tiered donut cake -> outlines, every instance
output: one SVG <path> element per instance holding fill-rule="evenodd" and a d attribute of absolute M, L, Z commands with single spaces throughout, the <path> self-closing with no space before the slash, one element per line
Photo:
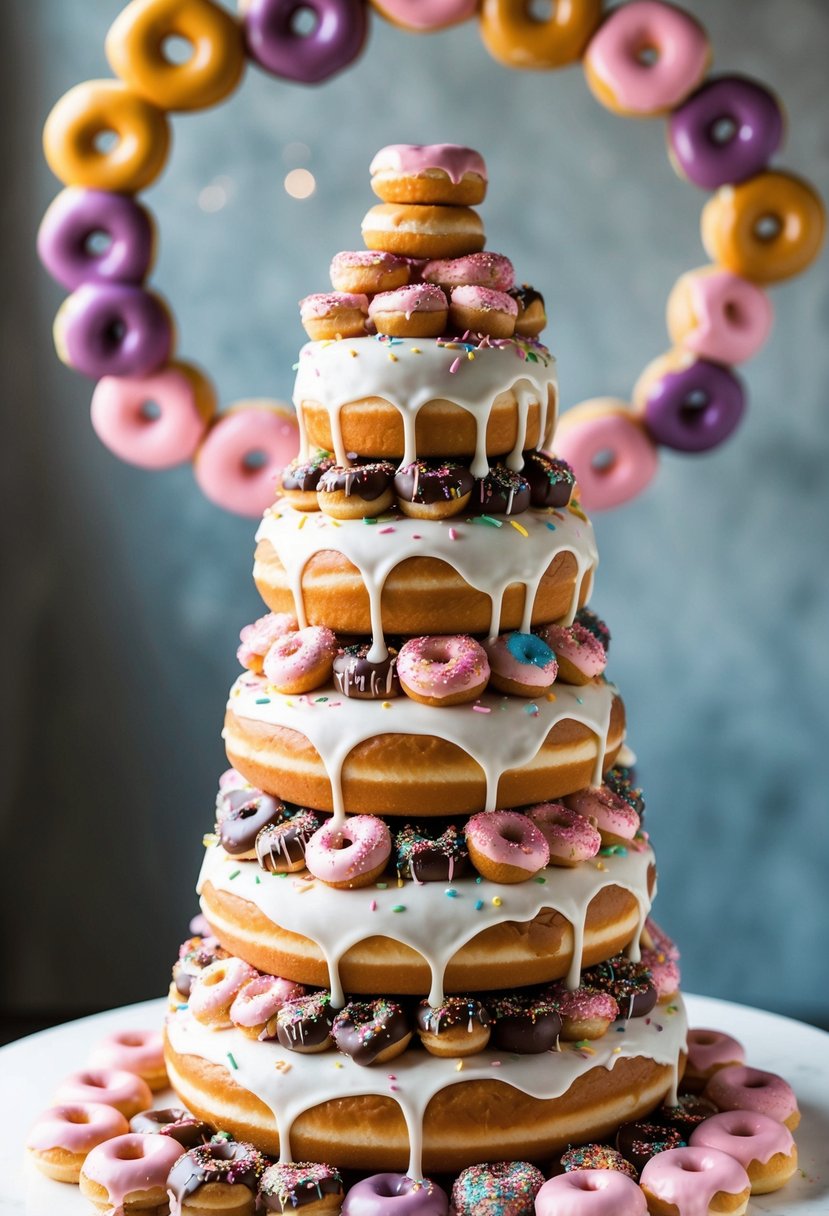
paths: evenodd
<path fill-rule="evenodd" d="M 655 882 L 654 856 L 640 821 L 645 806 L 628 764 L 623 701 L 604 673 L 610 633 L 587 606 L 598 558 L 569 467 L 552 457 L 557 399 L 555 361 L 537 337 L 546 320 L 539 293 L 515 286 L 509 259 L 482 251 L 483 230 L 473 206 L 483 198 L 487 170 L 477 153 L 448 147 L 383 149 L 371 169 L 382 202 L 364 220 L 365 251 L 335 256 L 332 293 L 303 300 L 302 317 L 312 339 L 300 352 L 295 397 L 304 445 L 258 531 L 254 577 L 270 613 L 241 632 L 243 673 L 231 690 L 224 729 L 231 769 L 222 779 L 198 891 L 211 935 L 186 942 L 174 971 L 166 1053 L 170 1080 L 193 1113 L 272 1154 L 362 1170 L 451 1171 L 506 1157 L 541 1162 L 568 1145 L 600 1138 L 675 1096 L 687 1036 L 674 949 L 648 919 Z"/>

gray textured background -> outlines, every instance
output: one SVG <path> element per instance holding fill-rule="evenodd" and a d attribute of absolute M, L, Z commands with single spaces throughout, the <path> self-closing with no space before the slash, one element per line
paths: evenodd
<path fill-rule="evenodd" d="M 121 465 L 97 443 L 87 419 L 91 384 L 61 367 L 51 350 L 50 323 L 61 296 L 33 259 L 35 224 L 57 187 L 39 157 L 39 127 L 54 100 L 78 80 L 107 74 L 102 41 L 121 0 L 12 0 L 3 6 L 7 70 L 0 76 L 8 166 L 0 199 L 3 439 L 0 444 L 2 781 L 4 999 L 8 1009 L 84 1008 L 136 999 L 163 989 L 172 953 L 194 908 L 193 886 L 222 756 L 219 731 L 238 628 L 260 609 L 249 577 L 253 525 L 222 514 L 199 496 L 188 469 L 152 475 Z M 826 767 L 829 591 L 826 573 L 829 435 L 826 260 L 774 294 L 779 320 L 767 350 L 747 370 L 752 409 L 736 440 L 709 458 L 665 458 L 657 484 L 634 506 L 597 521 L 603 560 L 595 603 L 614 629 L 612 673 L 623 686 L 660 862 L 659 917 L 682 944 L 687 988 L 829 1021 L 824 950 L 829 931 Z M 325 285 L 330 254 L 359 244 L 359 220 L 371 200 L 366 169 L 373 151 L 387 142 L 463 141 L 485 152 L 493 184 L 483 211 L 491 249 L 504 250 L 546 294 L 566 405 L 605 392 L 625 395 L 646 360 L 666 348 L 663 303 L 677 274 L 705 261 L 697 233 L 702 194 L 675 178 L 664 153 L 663 123 L 622 121 L 594 103 L 577 68 L 554 74 L 511 73 L 488 59 L 473 24 L 433 37 L 409 37 L 376 19 L 365 57 L 352 69 L 320 89 L 291 86 L 250 70 L 245 88 L 218 110 L 176 119 L 172 164 L 147 199 L 161 218 L 161 252 L 154 281 L 175 303 L 183 352 L 211 369 L 226 403 L 237 396 L 289 396 L 295 350 L 303 338 L 294 302 Z M 749 71 L 779 89 L 792 124 L 782 160 L 827 186 L 826 75 L 829 9 L 819 0 L 691 0 L 713 35 L 717 68 Z M 298 162 L 315 173 L 319 189 L 304 203 L 285 195 L 282 178 Z M 206 213 L 198 195 L 220 178 L 225 207 Z"/>

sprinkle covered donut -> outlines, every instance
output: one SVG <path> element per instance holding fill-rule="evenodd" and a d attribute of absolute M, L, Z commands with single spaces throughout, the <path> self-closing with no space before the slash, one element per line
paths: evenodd
<path fill-rule="evenodd" d="M 401 685 L 407 696 L 426 705 L 447 706 L 473 701 L 483 692 L 491 674 L 486 653 L 481 645 L 468 636 L 456 635 L 445 637 L 425 637 L 410 639 L 399 649 L 397 670 Z"/>
<path fill-rule="evenodd" d="M 336 463 L 334 457 L 327 451 L 320 450 L 307 458 L 295 458 L 279 475 L 279 488 L 283 496 L 295 510 L 315 512 L 319 510 L 319 501 L 317 495 L 317 488 L 322 475 Z"/>
<path fill-rule="evenodd" d="M 549 863 L 549 847 L 543 834 L 525 814 L 509 811 L 485 811 L 471 817 L 464 828 L 471 861 L 482 876 L 494 882 L 509 884 L 528 881 Z"/>
<path fill-rule="evenodd" d="M 527 817 L 542 833 L 548 845 L 550 855 L 549 864 L 568 867 L 575 866 L 597 855 L 602 843 L 601 833 L 587 816 L 564 804 L 558 802 L 538 804 L 527 809 Z"/>
<path fill-rule="evenodd" d="M 267 1159 L 251 1144 L 235 1141 L 225 1133 L 219 1133 L 209 1143 L 193 1148 L 180 1158 L 171 1170 L 167 1182 L 172 1216 L 187 1216 L 188 1211 L 218 1211 L 222 1203 L 232 1202 L 231 1211 L 252 1211 L 260 1179 L 267 1164 Z"/>
<path fill-rule="evenodd" d="M 626 1123 L 619 1128 L 616 1138 L 616 1148 L 635 1168 L 639 1174 L 648 1161 L 659 1153 L 686 1146 L 686 1142 L 678 1128 L 660 1123 L 645 1120 Z"/>
<path fill-rule="evenodd" d="M 321 817 L 311 810 L 301 808 L 282 821 L 263 827 L 257 834 L 255 845 L 256 858 L 262 869 L 269 873 L 289 873 L 303 870 L 306 864 L 305 857 L 308 842 L 321 825 Z"/>
<path fill-rule="evenodd" d="M 308 626 L 295 632 L 282 635 L 273 642 L 263 660 L 263 674 L 279 692 L 290 695 L 305 693 L 321 686 L 330 679 L 336 647 L 336 638 L 331 630 L 322 626 Z"/>
<path fill-rule="evenodd" d="M 560 1160 L 565 1173 L 588 1170 L 610 1170 L 620 1173 L 634 1181 L 638 1181 L 638 1172 L 630 1162 L 624 1158 L 620 1152 L 607 1145 L 595 1143 L 573 1147 L 565 1151 Z"/>
<path fill-rule="evenodd" d="M 623 955 L 618 955 L 582 972 L 582 984 L 609 993 L 617 1001 L 621 1017 L 627 1019 L 646 1016 L 657 1002 L 657 994 L 647 968 L 628 959 Z"/>
<path fill-rule="evenodd" d="M 268 613 L 251 624 L 244 626 L 240 632 L 240 645 L 237 649 L 237 658 L 242 666 L 256 674 L 262 674 L 264 658 L 271 646 L 278 638 L 298 630 L 298 624 L 295 617 L 289 613 Z"/>
<path fill-rule="evenodd" d="M 469 859 L 463 836 L 452 823 L 437 836 L 424 827 L 407 824 L 394 836 L 395 869 L 399 877 L 407 878 L 421 884 L 427 882 L 450 882 L 466 873 L 469 866 Z"/>
<path fill-rule="evenodd" d="M 416 1180 L 402 1174 L 380 1173 L 364 1178 L 349 1189 L 342 1207 L 342 1216 L 448 1216 L 449 1206 L 447 1195 L 438 1185 L 427 1179 Z"/>
<path fill-rule="evenodd" d="M 455 1181 L 452 1190 L 452 1216 L 533 1216 L 535 1199 L 544 1182 L 544 1176 L 539 1170 L 528 1162 L 516 1161 L 504 1161 L 472 1166 L 464 1170 Z"/>
<path fill-rule="evenodd" d="M 546 642 L 535 634 L 516 632 L 499 636 L 486 642 L 484 646 L 490 666 L 490 683 L 502 692 L 525 697 L 533 697 L 543 694 L 551 687 L 558 673 L 558 665 L 555 653 Z"/>
<path fill-rule="evenodd" d="M 306 995 L 306 989 L 301 985 L 285 979 L 268 975 L 260 975 L 244 983 L 237 993 L 230 1007 L 229 1015 L 233 1025 L 248 1037 L 259 1040 L 266 1040 L 276 1037 L 275 1018 L 285 1002 Z"/>
<path fill-rule="evenodd" d="M 327 1164 L 302 1162 L 278 1162 L 267 1167 L 260 1180 L 257 1201 L 260 1211 L 283 1213 L 300 1209 L 305 1216 L 335 1216 L 340 1212 L 343 1195 L 343 1180 L 338 1170 Z"/>
<path fill-rule="evenodd" d="M 555 1048 L 562 1024 L 555 1001 L 545 993 L 531 994 L 516 992 L 503 994 L 489 999 L 489 1009 L 493 1023 L 493 1036 L 496 1044 L 500 1049 L 520 1055 L 533 1055 L 545 1053 Z"/>
<path fill-rule="evenodd" d="M 359 337 L 366 333 L 369 310 L 369 302 L 366 295 L 358 293 L 333 292 L 312 294 L 300 301 L 300 316 L 303 327 L 311 340 L 335 340 L 340 338 Z"/>
<path fill-rule="evenodd" d="M 407 516 L 426 519 L 440 519 L 460 514 L 469 505 L 475 480 L 467 467 L 452 461 L 417 460 L 398 469 L 394 479 L 394 488 L 400 510 Z"/>
<path fill-rule="evenodd" d="M 529 484 L 522 474 L 509 469 L 506 465 L 499 463 L 491 466 L 485 477 L 476 479 L 473 491 L 467 507 L 473 515 L 519 515 L 531 506 L 531 496 Z"/>
<path fill-rule="evenodd" d="M 523 453 L 523 462 L 522 475 L 529 484 L 531 501 L 531 505 L 538 508 L 564 508 L 569 504 L 575 485 L 575 479 L 573 471 L 565 461 L 556 459 L 543 452 L 531 450 Z"/>
<path fill-rule="evenodd" d="M 369 167 L 372 190 L 384 203 L 431 204 L 458 206 L 475 206 L 484 200 L 487 184 L 487 170 L 483 157 L 472 149 L 454 144 L 420 145 L 396 144 L 382 148 L 374 157 Z M 444 12 L 452 0 L 442 0 Z M 426 0 L 434 5 L 436 0 Z"/>
<path fill-rule="evenodd" d="M 572 991 L 560 983 L 547 990 L 561 1018 L 561 1036 L 564 1040 L 578 1042 L 584 1039 L 592 1040 L 602 1037 L 620 1014 L 618 1003 L 610 993 L 582 984 Z"/>
<path fill-rule="evenodd" d="M 337 519 L 351 519 L 374 518 L 391 508 L 395 500 L 393 485 L 395 474 L 395 466 L 388 461 L 374 461 L 343 468 L 333 464 L 321 474 L 317 488 L 317 495 L 320 508 L 325 514 Z"/>
<path fill-rule="evenodd" d="M 244 984 L 257 977 L 257 971 L 241 959 L 230 957 L 212 963 L 199 974 L 192 987 L 189 1000 L 190 1011 L 196 1020 L 215 1029 L 226 1029 L 231 1026 L 230 1009 L 238 993 Z"/>
<path fill-rule="evenodd" d="M 416 1017 L 418 1035 L 422 1044 L 430 1054 L 445 1058 L 462 1058 L 483 1051 L 489 1042 L 491 1021 L 487 1010 L 476 998 L 463 996 L 448 996 L 437 1006 L 431 1006 L 425 1000 L 420 1003 Z"/>
<path fill-rule="evenodd" d="M 634 838 L 640 827 L 640 820 L 638 814 L 626 800 L 604 785 L 565 796 L 564 801 L 566 805 L 586 818 L 597 828 L 601 835 L 602 843 L 606 846 L 624 846 Z"/>
<path fill-rule="evenodd" d="M 284 1002 L 276 1016 L 276 1032 L 279 1043 L 284 1047 L 295 1052 L 312 1054 L 324 1051 L 331 1047 L 333 1041 L 331 1033 L 335 1012 L 331 1007 L 330 992 L 324 991 L 310 994 Z"/>
<path fill-rule="evenodd" d="M 326 824 L 310 837 L 306 846 L 305 862 L 312 875 L 334 888 L 345 889 L 367 886 L 376 880 L 385 868 L 391 852 L 391 836 L 387 825 L 382 819 L 369 815 L 350 816 L 342 825 Z"/>
<path fill-rule="evenodd" d="M 467 285 L 452 288 L 449 310 L 449 321 L 452 329 L 461 332 L 469 331 L 497 338 L 509 338 L 514 334 L 519 305 L 508 293 L 481 286 Z"/>
<path fill-rule="evenodd" d="M 408 259 L 378 250 L 342 251 L 333 256 L 329 272 L 334 292 L 373 295 L 401 288 L 410 282 L 411 266 Z"/>
<path fill-rule="evenodd" d="M 372 1001 L 351 1001 L 336 1013 L 332 1026 L 332 1036 L 337 1047 L 342 1053 L 348 1055 L 359 1065 L 368 1066 L 385 1063 L 395 1058 L 405 1050 L 412 1038 L 412 1030 L 408 1023 L 402 1006 L 397 1002 L 387 998 L 379 998 Z"/>
<path fill-rule="evenodd" d="M 42 1173 L 60 1182 L 77 1183 L 83 1163 L 91 1150 L 103 1142 L 126 1134 L 129 1130 L 129 1123 L 121 1112 L 102 1103 L 79 1102 L 60 1105 L 44 1111 L 35 1122 L 26 1141 L 27 1152 Z"/>
<path fill-rule="evenodd" d="M 446 330 L 449 313 L 448 302 L 445 294 L 440 288 L 428 283 L 416 283 L 390 291 L 385 291 L 373 297 L 368 309 L 369 318 L 378 333 L 396 337 L 426 338 L 439 336 Z"/>
<path fill-rule="evenodd" d="M 463 286 L 479 286 L 498 292 L 511 292 L 515 278 L 513 264 L 505 255 L 483 251 L 459 258 L 428 261 L 421 270 L 421 276 L 424 282 L 435 284 L 447 291 Z M 516 301 L 516 314 L 518 306 Z"/>
<path fill-rule="evenodd" d="M 602 674 L 607 664 L 607 656 L 603 646 L 596 636 L 577 619 L 571 626 L 547 625 L 540 630 L 540 635 L 555 653 L 558 663 L 558 677 L 566 684 L 584 685 Z"/>

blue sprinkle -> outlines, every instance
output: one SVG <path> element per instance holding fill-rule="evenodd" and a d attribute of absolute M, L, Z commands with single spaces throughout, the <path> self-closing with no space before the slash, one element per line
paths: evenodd
<path fill-rule="evenodd" d="M 256 699 L 255 704 L 259 705 L 266 704 L 270 704 L 270 698 L 266 697 Z"/>
<path fill-rule="evenodd" d="M 458 894 L 457 890 L 453 888 L 450 888 L 445 891 L 446 896 L 453 899 L 458 898 Z"/>
<path fill-rule="evenodd" d="M 584 703 L 584 701 L 582 697 L 577 697 L 576 699 L 578 704 L 580 704 L 580 705 Z"/>
<path fill-rule="evenodd" d="M 474 908 L 477 912 L 483 908 L 484 904 L 482 900 L 478 899 L 474 904 Z"/>
<path fill-rule="evenodd" d="M 553 531 L 557 530 L 557 526 L 551 522 L 547 522 L 546 525 L 547 528 Z"/>

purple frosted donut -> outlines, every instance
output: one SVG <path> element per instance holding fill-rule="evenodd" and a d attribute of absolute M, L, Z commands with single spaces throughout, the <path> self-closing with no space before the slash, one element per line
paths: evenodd
<path fill-rule="evenodd" d="M 544 1175 L 531 1163 L 520 1161 L 503 1161 L 471 1166 L 463 1171 L 455 1181 L 452 1191 L 452 1216 L 532 1216 L 535 1211 L 535 1198 L 544 1183 Z"/>
<path fill-rule="evenodd" d="M 285 822 L 291 815 L 284 803 L 260 791 L 252 789 L 232 791 L 223 798 L 216 827 L 220 842 L 225 852 L 233 856 L 241 857 L 246 855 L 252 859 L 256 856 L 255 846 L 258 833 L 264 827 Z"/>
<path fill-rule="evenodd" d="M 83 284 L 66 299 L 55 319 L 54 334 L 57 351 L 63 363 L 96 380 L 108 375 L 137 377 L 150 375 L 169 359 L 173 345 L 173 331 L 169 313 L 158 297 L 136 286 L 104 282 Z"/>
<path fill-rule="evenodd" d="M 683 368 L 667 371 L 648 385 L 644 408 L 644 423 L 651 437 L 656 443 L 676 450 L 688 452 L 702 452 L 715 448 L 726 440 L 738 426 L 745 410 L 745 395 L 742 383 L 731 370 L 707 360 L 693 359 Z"/>
<path fill-rule="evenodd" d="M 784 120 L 778 100 L 766 87 L 751 79 L 736 74 L 710 80 L 672 113 L 669 122 L 668 135 L 671 158 L 680 174 L 702 189 L 714 190 L 723 185 L 740 183 L 754 176 L 765 168 L 781 144 L 784 132 Z"/>
<path fill-rule="evenodd" d="M 349 1190 L 341 1210 L 342 1216 L 448 1216 L 448 1196 L 439 1186 L 427 1179 L 415 1180 L 404 1175 L 392 1173 L 380 1173 L 363 1179 Z"/>
<path fill-rule="evenodd" d="M 365 0 L 248 0 L 243 17 L 244 33 L 248 54 L 261 67 L 277 76 L 307 84 L 319 83 L 338 72 L 352 62 L 361 51 L 367 34 L 367 16 Z M 314 27 L 306 35 L 297 31 L 294 24 L 298 14 L 309 9 L 315 18 Z"/>
<path fill-rule="evenodd" d="M 154 250 L 154 227 L 150 214 L 131 197 L 106 191 L 69 187 L 58 195 L 45 214 L 38 233 L 37 248 L 42 263 L 55 280 L 71 291 L 85 283 L 109 282 L 139 284 L 144 280 L 151 266 Z M 96 236 L 106 238 L 103 247 L 96 249 L 93 240 Z"/>

